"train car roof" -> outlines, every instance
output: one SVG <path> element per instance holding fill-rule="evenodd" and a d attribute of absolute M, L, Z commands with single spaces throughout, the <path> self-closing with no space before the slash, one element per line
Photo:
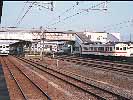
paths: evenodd
<path fill-rule="evenodd" d="M 133 42 L 131 41 L 125 42 L 127 41 L 120 41 L 122 42 L 118 41 L 120 42 L 109 42 L 106 44 L 110 44 L 108 43 L 113 44 L 123 43 L 126 44 L 131 44 L 129 43 L 133 44 Z"/>
<path fill-rule="evenodd" d="M 129 42 L 131 41 L 127 42 L 109 42 L 105 43 L 99 42 L 87 42 L 83 44 L 86 45 L 90 45 L 88 44 L 97 45 L 113 45 L 121 43 L 128 44 L 129 46 L 130 43 L 133 44 L 133 42 Z"/>

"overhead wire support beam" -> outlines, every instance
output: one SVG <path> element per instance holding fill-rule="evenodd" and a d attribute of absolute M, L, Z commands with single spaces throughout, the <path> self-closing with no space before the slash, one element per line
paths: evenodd
<path fill-rule="evenodd" d="M 30 10 L 33 6 L 33 5 L 37 5 L 47 9 L 50 9 L 46 7 L 36 3 L 39 3 L 35 1 L 33 2 L 25 2 L 27 3 L 31 3 L 31 4 L 25 13 L 22 17 L 17 23 L 18 26 L 20 23 L 21 23 L 25 16 Z M 52 7 L 51 6 L 51 11 L 53 11 L 53 3 L 52 1 L 49 3 L 46 4 L 50 4 Z M 43 4 L 44 4 L 44 3 L 43 2 Z"/>
<path fill-rule="evenodd" d="M 36 3 L 36 2 L 32 2 L 32 3 L 27 10 L 20 20 L 18 21 L 17 25 L 21 24 L 20 23 L 21 21 L 22 23 L 22 21 L 25 16 L 30 10 L 33 6 L 34 3 Z"/>
<path fill-rule="evenodd" d="M 48 3 L 42 3 L 36 2 L 32 5 L 35 5 L 46 9 L 50 9 L 52 12 L 54 7 L 53 6 L 53 1 L 52 1 Z M 51 7 L 45 7 L 46 4 L 51 5 Z M 34 2 L 26 2 L 24 3 L 28 3 L 32 4 Z"/>
<path fill-rule="evenodd" d="M 67 13 L 72 10 L 81 3 L 78 2 L 80 1 L 76 1 L 76 4 L 75 4 L 71 7 L 67 9 L 55 18 L 52 20 L 51 19 L 51 23 L 53 20 L 59 19 L 59 23 L 61 21 L 62 17 L 62 15 L 63 17 L 65 13 Z M 46 28 L 49 29 L 49 25 L 47 25 Z M 52 25 L 55 24 L 54 22 Z M 56 24 L 58 23 L 57 21 Z"/>
<path fill-rule="evenodd" d="M 70 18 L 80 14 L 84 12 L 81 11 L 79 12 L 78 12 L 72 15 L 68 16 L 63 19 L 56 22 L 52 24 L 47 26 L 49 29 L 50 27 L 51 26 L 52 26 L 66 20 Z M 90 7 L 88 10 L 87 8 L 88 12 L 92 10 L 90 9 L 94 9 L 95 7 L 95 10 L 97 6 L 98 7 L 104 4 L 105 4 L 105 2 L 102 2 L 98 4 Z M 110 3 L 111 2 L 107 2 L 106 0 L 106 3 Z"/>
<path fill-rule="evenodd" d="M 92 8 L 86 9 L 80 9 L 85 11 L 88 12 L 91 10 L 97 10 L 101 11 L 99 10 L 103 11 L 107 11 L 107 3 L 109 2 L 105 1 L 107 2 L 103 2 L 97 5 L 90 7 Z M 94 8 L 97 6 L 102 6 L 103 4 L 103 7 L 99 8 Z"/>

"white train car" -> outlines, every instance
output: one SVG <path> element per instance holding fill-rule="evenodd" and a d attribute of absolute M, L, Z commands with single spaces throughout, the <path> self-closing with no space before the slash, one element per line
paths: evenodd
<path fill-rule="evenodd" d="M 0 43 L 0 55 L 8 55 L 9 53 L 9 48 L 10 50 L 9 45 L 9 44 L 4 43 Z"/>
<path fill-rule="evenodd" d="M 121 43 L 123 42 L 119 43 L 121 42 L 117 43 L 105 43 L 107 44 L 96 43 L 84 44 L 80 46 L 79 52 L 77 51 L 75 52 L 80 54 L 83 55 L 95 55 L 110 56 L 118 56 L 131 57 L 133 54 L 133 43 L 125 42 Z"/>

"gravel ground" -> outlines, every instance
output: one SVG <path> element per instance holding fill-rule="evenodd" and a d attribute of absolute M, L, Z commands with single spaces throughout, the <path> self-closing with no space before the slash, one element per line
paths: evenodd
<path fill-rule="evenodd" d="M 37 74 L 38 76 L 38 78 L 42 78 L 43 80 L 44 81 L 45 81 L 46 84 L 45 85 L 46 88 L 45 89 L 47 88 L 47 93 L 51 96 L 53 100 L 97 100 L 97 99 L 86 93 L 81 90 L 78 89 L 70 85 L 69 85 L 65 82 L 50 75 L 46 73 L 36 69 L 35 71 L 32 70 L 27 67 L 28 68 L 25 68 L 29 70 L 25 70 L 25 72 L 28 71 L 27 73 L 29 73 L 29 71 L 32 71 L 32 73 L 34 79 Z M 40 83 L 40 86 L 44 86 L 42 84 L 45 82 L 38 82 Z"/>
<path fill-rule="evenodd" d="M 73 72 L 84 76 L 92 79 L 106 83 L 107 83 L 113 86 L 121 89 L 122 90 L 126 90 L 130 92 L 132 95 L 133 91 L 133 78 L 131 77 L 129 77 L 117 74 L 110 71 L 105 71 L 97 69 L 92 68 L 88 66 L 89 67 L 87 67 L 80 65 L 76 65 L 76 64 L 64 61 L 61 61 L 59 60 L 57 65 L 57 60 L 53 59 L 52 59 L 45 57 L 43 62 L 41 60 L 40 63 L 45 63 L 52 65 L 54 65 L 51 67 L 57 67 L 61 69 L 65 69 L 65 70 Z"/>
<path fill-rule="evenodd" d="M 88 67 L 83 66 L 81 65 L 77 65 L 73 63 L 68 62 L 59 60 L 57 65 L 57 60 L 53 59 L 51 59 L 46 57 L 45 56 L 44 61 L 40 61 L 38 62 L 44 64 L 48 63 L 47 64 L 54 68 L 58 67 L 60 69 L 64 69 L 68 71 L 69 71 L 82 75 L 91 79 L 92 79 L 106 83 L 107 83 L 115 87 L 118 87 L 122 89 L 122 90 L 126 90 L 131 92 L 132 94 L 133 92 L 133 79 L 130 77 L 119 75 L 115 73 L 113 73 L 109 71 L 105 71 L 92 68 L 88 66 Z M 47 74 L 48 73 L 42 72 L 40 71 L 35 69 L 35 71 L 29 69 L 29 65 L 26 67 L 21 67 L 27 74 L 28 75 L 37 83 L 51 96 L 52 100 L 95 100 L 97 99 L 88 94 L 83 92 L 80 90 L 52 76 Z M 6 78 L 8 89 L 11 89 L 8 91 L 13 91 L 10 85 L 10 83 L 8 83 L 10 80 Z M 13 98 L 13 93 L 8 92 L 11 96 L 12 94 L 11 98 Z M 16 58 L 11 59 L 16 61 L 17 64 Z M 15 98 L 15 95 L 20 95 L 15 93 L 14 96 Z M 18 64 L 23 65 L 22 63 L 18 63 Z M 15 99 L 17 100 L 22 100 L 20 99 Z M 14 99 L 10 99 L 13 100 L 15 100 Z M 4 73 L 6 72 L 5 70 Z M 17 89 L 16 90 L 17 92 Z M 19 94 L 19 91 L 18 92 Z"/>
<path fill-rule="evenodd" d="M 21 87 L 22 87 L 23 91 L 29 100 L 47 100 L 46 95 L 45 97 L 43 93 L 42 95 L 42 92 L 33 84 L 28 80 L 30 79 L 28 79 L 19 71 L 18 70 L 16 67 L 15 68 L 13 64 L 11 69 L 11 67 L 10 68 L 14 74 L 14 75 Z M 17 67 L 22 67 L 18 65 Z M 31 74 L 29 71 L 29 76 Z M 14 63 L 16 63 L 15 60 Z M 11 64 L 9 65 L 11 66 Z M 40 81 L 39 79 L 38 81 Z"/>
<path fill-rule="evenodd" d="M 4 73 L 6 81 L 7 87 L 9 92 L 10 100 L 24 100 L 24 99 L 21 94 L 14 80 L 12 80 L 12 78 L 6 66 L 4 66 L 3 60 L 2 63 L 3 67 L 2 65 Z"/>

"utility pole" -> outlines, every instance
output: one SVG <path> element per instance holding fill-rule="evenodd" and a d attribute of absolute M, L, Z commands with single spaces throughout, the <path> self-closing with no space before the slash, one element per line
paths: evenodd
<path fill-rule="evenodd" d="M 40 58 L 42 61 L 42 55 L 41 44 L 41 39 L 42 33 L 41 35 L 40 33 Z M 42 32 L 42 26 L 40 26 L 40 28 L 41 34 Z"/>
<path fill-rule="evenodd" d="M 130 35 L 130 43 L 132 41 L 131 38 L 131 32 Z"/>
<path fill-rule="evenodd" d="M 42 61 L 44 58 L 44 32 L 42 33 L 43 37 L 42 40 L 43 38 L 43 48 L 42 57 Z"/>
<path fill-rule="evenodd" d="M 40 53 L 41 59 L 42 60 L 44 60 L 44 41 L 46 37 L 45 33 L 46 31 L 47 30 L 43 31 L 42 25 L 40 28 L 42 34 L 40 36 L 40 47 L 41 45 L 41 39 L 42 41 L 42 45 L 43 47 Z"/>

